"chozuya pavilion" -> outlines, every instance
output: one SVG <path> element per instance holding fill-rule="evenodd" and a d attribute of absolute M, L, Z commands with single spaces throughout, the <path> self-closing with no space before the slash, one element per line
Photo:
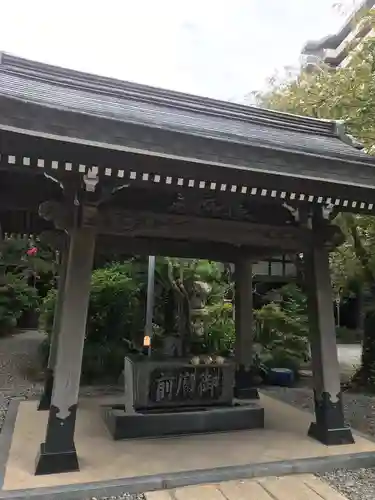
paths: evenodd
<path fill-rule="evenodd" d="M 77 72 L 2 54 L 0 58 L 0 220 L 3 233 L 47 233 L 63 250 L 54 336 L 46 387 L 39 409 L 49 409 L 48 423 L 40 450 L 35 449 L 37 474 L 71 471 L 79 468 L 74 437 L 91 272 L 95 253 L 117 249 L 129 254 L 204 258 L 236 264 L 236 361 L 205 367 L 188 365 L 174 359 L 166 369 L 155 360 L 126 360 L 125 372 L 126 389 L 124 411 L 107 410 L 107 425 L 114 433 L 139 435 L 150 430 L 128 425 L 127 412 L 136 417 L 139 408 L 151 419 L 151 427 L 193 432 L 262 426 L 260 413 L 256 425 L 250 411 L 258 402 L 232 404 L 234 381 L 236 395 L 248 399 L 255 394 L 249 375 L 252 356 L 252 263 L 278 254 L 304 254 L 304 275 L 309 301 L 316 420 L 305 433 L 327 445 L 353 443 L 352 431 L 344 425 L 329 272 L 329 252 L 341 239 L 340 231 L 330 222 L 336 212 L 345 211 L 373 214 L 375 199 L 375 159 L 359 150 L 337 122 L 318 120 L 228 103 Z M 161 397 L 155 399 L 153 373 L 180 369 L 179 362 L 190 378 L 205 376 L 206 386 L 186 401 L 168 392 L 165 406 Z M 198 403 L 194 417 L 186 407 Z M 140 372 L 150 378 L 139 383 Z"/>

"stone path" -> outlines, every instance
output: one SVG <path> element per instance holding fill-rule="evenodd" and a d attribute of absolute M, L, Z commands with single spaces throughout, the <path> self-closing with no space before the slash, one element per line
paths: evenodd
<path fill-rule="evenodd" d="M 352 368 L 359 365 L 361 361 L 362 347 L 360 344 L 338 344 L 337 348 L 339 361 L 341 368 Z"/>
<path fill-rule="evenodd" d="M 145 495 L 147 500 L 292 500 L 348 500 L 344 496 L 333 489 L 326 483 L 312 475 L 297 475 L 293 476 L 261 478 L 250 480 L 224 482 L 220 484 L 195 486 L 166 491 L 150 492 Z"/>

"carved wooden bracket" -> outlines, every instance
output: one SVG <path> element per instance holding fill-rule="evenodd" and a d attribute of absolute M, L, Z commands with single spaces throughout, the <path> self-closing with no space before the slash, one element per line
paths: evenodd
<path fill-rule="evenodd" d="M 40 217 L 48 221 L 53 222 L 56 228 L 63 230 L 73 227 L 74 223 L 74 211 L 68 206 L 62 203 L 54 201 L 47 201 L 40 204 L 38 213 Z"/>
<path fill-rule="evenodd" d="M 72 227 L 95 227 L 97 224 L 97 217 L 98 209 L 96 205 L 92 205 L 86 204 L 82 205 L 66 204 L 54 201 L 46 201 L 39 206 L 39 215 L 46 220 L 54 223 L 56 229 L 69 231 Z"/>

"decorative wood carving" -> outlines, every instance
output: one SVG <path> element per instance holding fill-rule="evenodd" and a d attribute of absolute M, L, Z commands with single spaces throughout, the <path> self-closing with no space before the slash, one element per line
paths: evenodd
<path fill-rule="evenodd" d="M 273 226 L 250 223 L 184 215 L 162 214 L 148 212 L 124 210 L 108 210 L 99 211 L 98 218 L 98 233 L 124 235 L 135 237 L 147 236 L 152 237 L 195 240 L 227 243 L 237 245 L 276 246 L 281 249 L 300 250 L 308 244 L 311 239 L 310 230 L 289 226 Z"/>
<path fill-rule="evenodd" d="M 80 209 L 80 217 L 79 222 L 82 227 L 96 227 L 98 234 L 120 236 L 131 238 L 156 238 L 162 240 L 178 240 L 188 241 L 192 245 L 201 242 L 229 245 L 235 247 L 241 246 L 271 248 L 286 252 L 302 251 L 309 248 L 312 242 L 312 231 L 307 227 L 298 227 L 292 224 L 280 226 L 254 223 L 249 221 L 242 221 L 192 216 L 184 214 L 159 213 L 150 211 L 120 210 L 105 207 L 99 208 L 95 205 L 83 205 Z M 74 224 L 74 207 L 55 202 L 45 202 L 40 207 L 40 213 L 46 220 L 52 220 L 57 228 L 67 230 Z M 336 226 L 330 225 L 328 221 L 322 221 L 319 231 L 315 236 L 332 246 L 341 242 L 341 232 Z"/>

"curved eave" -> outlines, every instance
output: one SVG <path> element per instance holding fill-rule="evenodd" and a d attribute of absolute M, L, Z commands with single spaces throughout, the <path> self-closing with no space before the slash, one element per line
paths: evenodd
<path fill-rule="evenodd" d="M 70 112 L 56 110 L 17 101 L 17 109 L 11 108 L 11 125 L 0 125 L 0 140 L 1 168 L 21 172 L 33 170 L 37 173 L 43 171 L 82 174 L 95 166 L 103 176 L 116 182 L 128 183 L 148 181 L 150 185 L 161 182 L 170 186 L 203 187 L 210 195 L 223 190 L 258 197 L 269 196 L 275 200 L 279 199 L 286 203 L 300 201 L 330 205 L 334 204 L 338 209 L 373 213 L 375 197 L 375 171 L 373 165 L 339 161 L 305 154 L 298 154 L 266 148 L 254 147 L 168 132 L 158 129 L 120 123 L 114 120 L 99 120 L 102 126 L 98 127 L 98 118 Z M 108 136 L 113 137 L 114 132 L 118 140 L 115 144 L 108 141 Z M 1 99 L 2 122 L 7 115 Z M 39 168 L 38 159 L 42 159 L 43 169 Z M 69 130 L 69 135 L 62 135 Z"/>

